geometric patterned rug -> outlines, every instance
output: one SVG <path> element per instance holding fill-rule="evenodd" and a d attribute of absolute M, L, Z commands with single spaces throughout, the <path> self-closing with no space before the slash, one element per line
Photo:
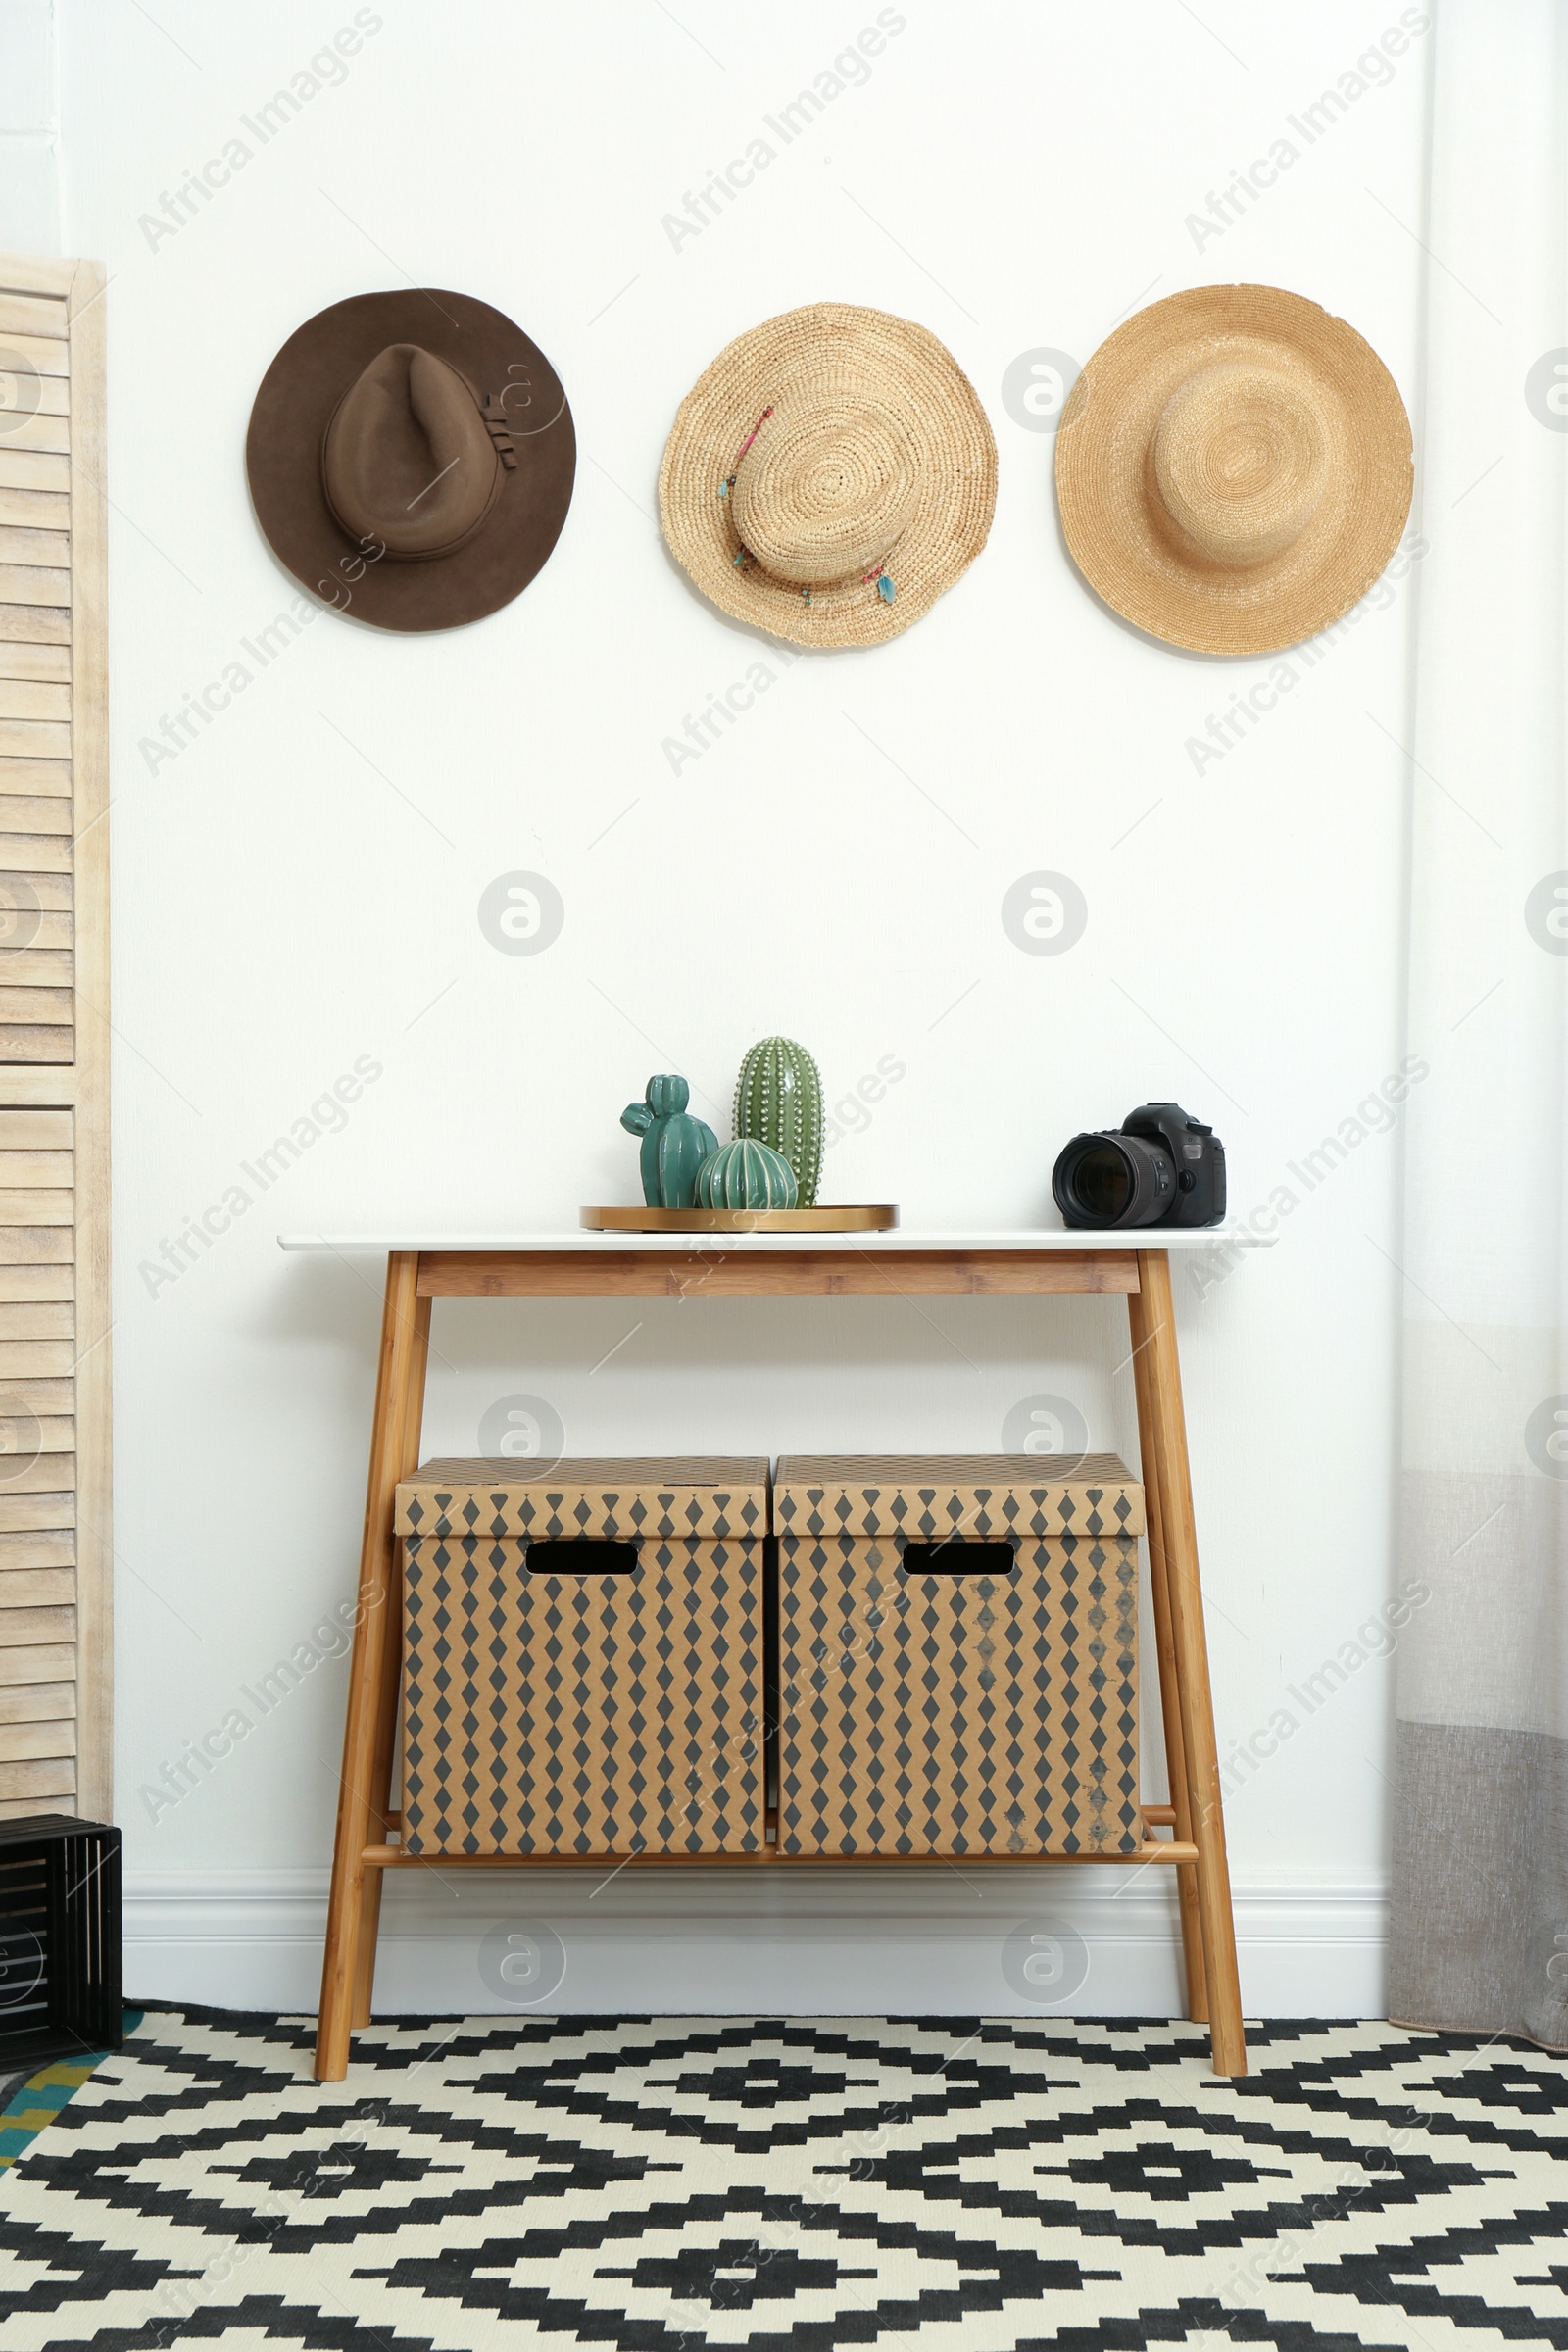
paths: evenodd
<path fill-rule="evenodd" d="M 1250 2027 L 1250 2076 L 1213 2079 L 1201 2030 L 1140 2020 L 397 2019 L 359 2034 L 347 2082 L 314 2082 L 308 2020 L 192 2010 L 151 2012 L 0 2181 L 0 2345 L 139 2352 L 180 2344 L 335 2352 L 589 2345 L 638 2352 L 919 2345 L 927 2352 L 1133 2352 L 1144 2346 L 1273 2345 L 1283 2352 L 1349 2352 L 1349 2347 L 1568 2347 L 1568 2068 L 1530 2045 L 1363 2024 L 1278 2021 Z"/>

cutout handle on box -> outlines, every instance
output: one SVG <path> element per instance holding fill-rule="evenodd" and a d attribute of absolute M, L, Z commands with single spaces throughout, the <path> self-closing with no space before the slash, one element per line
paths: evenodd
<path fill-rule="evenodd" d="M 1011 1574 L 1016 1558 L 1012 1542 L 952 1538 L 936 1543 L 906 1543 L 900 1562 L 906 1576 L 982 1574 L 1004 1578 Z"/>
<path fill-rule="evenodd" d="M 633 1572 L 637 1567 L 642 1538 L 615 1540 L 601 1538 L 576 1538 L 528 1540 L 522 1564 L 531 1573 L 553 1573 L 571 1576 L 591 1576 Z"/>

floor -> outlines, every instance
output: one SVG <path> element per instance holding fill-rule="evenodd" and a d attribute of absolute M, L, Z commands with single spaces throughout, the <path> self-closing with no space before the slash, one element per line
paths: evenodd
<path fill-rule="evenodd" d="M 1252 2072 L 1237 2082 L 1212 2079 L 1200 2031 L 1140 2021 L 991 2020 L 482 2019 L 382 2023 L 360 2036 L 346 2084 L 313 2082 L 306 2022 L 202 2011 L 151 2011 L 0 2182 L 0 2340 L 10 2352 L 89 2344 L 101 2352 L 182 2345 L 313 2348 L 603 2346 L 661 2352 L 710 2347 L 952 2346 L 956 2352 L 1250 2344 L 1318 2352 L 1360 2346 L 1568 2346 L 1568 2065 L 1535 2048 L 1366 2024 L 1278 2023 L 1250 2029 Z"/>

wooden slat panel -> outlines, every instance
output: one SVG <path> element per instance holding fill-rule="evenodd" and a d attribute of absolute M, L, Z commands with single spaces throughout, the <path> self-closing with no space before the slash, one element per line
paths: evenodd
<path fill-rule="evenodd" d="M 74 882 L 69 866 L 52 872 L 38 868 L 20 870 L 10 856 L 18 837 L 2 837 L 0 841 L 0 854 L 6 861 L 0 867 L 0 891 L 8 890 L 8 904 L 15 908 L 17 894 L 25 892 L 29 916 L 33 902 L 43 913 L 73 913 Z M 27 841 L 36 842 L 40 837 L 28 836 Z M 0 761 L 0 773 L 4 773 L 4 763 Z"/>
<path fill-rule="evenodd" d="M 0 1379 L 33 1375 L 59 1378 L 74 1375 L 75 1364 L 75 1351 L 72 1344 L 59 1342 L 0 1343 Z"/>
<path fill-rule="evenodd" d="M 30 380 L 25 406 L 28 416 L 71 416 L 71 385 L 65 376 L 33 376 Z M 15 351 L 11 336 L 0 336 L 0 341 L 7 351 Z M 66 453 L 71 449 L 71 440 L 65 440 Z M 7 433 L 7 441 L 13 436 Z"/>
<path fill-rule="evenodd" d="M 69 758 L 72 750 L 70 723 L 66 721 L 5 718 L 0 720 L 0 757 L 38 758 Z M 4 568 L 0 568 L 0 598 L 4 592 Z"/>
<path fill-rule="evenodd" d="M 72 732 L 74 755 L 78 1012 L 74 1041 L 78 1083 L 76 1152 L 77 1348 L 82 1351 L 77 1379 L 75 1478 L 80 1497 L 78 1683 L 84 1698 L 79 1786 L 87 1808 L 110 1818 L 114 1800 L 113 1740 L 112 1346 L 110 1093 L 110 862 L 107 639 L 107 447 L 104 270 L 98 263 L 80 262 L 72 282 L 69 370 L 72 380 L 73 512 L 72 629 L 74 652 Z"/>
<path fill-rule="evenodd" d="M 71 691 L 69 683 L 15 679 L 0 675 L 0 716 L 68 722 L 71 714 Z"/>
<path fill-rule="evenodd" d="M 75 1298 L 75 1269 L 71 1265 L 0 1265 L 0 1304 L 20 1305 L 29 1298 Z M 18 1410 L 0 1398 L 0 1414 Z M 33 1404 L 29 1411 L 40 1411 L 40 1406 Z"/>
<path fill-rule="evenodd" d="M 74 1482 L 75 1460 L 74 1453 L 47 1452 L 20 1468 L 15 1461 L 5 1464 L 5 1476 L 0 1481 L 0 1495 L 22 1500 L 36 1494 L 47 1495 L 64 1490 Z"/>
<path fill-rule="evenodd" d="M 0 1723 L 63 1720 L 76 1713 L 76 1690 L 74 1682 L 48 1682 L 0 1688 Z"/>
<path fill-rule="evenodd" d="M 24 878 L 42 907 L 55 904 L 68 906 L 72 904 L 69 883 L 64 891 L 47 892 L 39 877 L 49 875 L 71 877 L 73 867 L 71 841 L 56 835 L 28 834 L 0 836 L 0 868 L 9 876 Z M 26 722 L 6 722 L 13 725 Z"/>
<path fill-rule="evenodd" d="M 72 1062 L 74 1058 L 74 1031 L 68 1027 L 0 1025 L 0 1061 L 42 1063 Z"/>
<path fill-rule="evenodd" d="M 108 900 L 105 457 L 103 269 L 94 263 L 49 264 L 0 260 L 0 337 L 36 369 L 35 405 L 0 437 L 0 1689 L 68 1686 L 73 1699 L 48 1713 L 23 1699 L 0 1717 L 0 1819 L 43 1796 L 71 1803 L 79 1786 L 72 1756 L 80 1718 L 82 1789 L 105 1814 L 112 1803 L 111 1557 L 108 1146 Z M 5 903 L 4 878 L 25 882 Z"/>
<path fill-rule="evenodd" d="M 74 1606 L 75 1597 L 75 1572 L 74 1567 L 55 1567 L 35 1570 L 23 1569 L 0 1572 L 0 1611 L 58 1604 Z"/>
<path fill-rule="evenodd" d="M 62 339 L 22 334 L 8 334 L 6 338 L 8 348 L 29 363 L 40 375 L 63 378 L 71 374 L 68 344 Z"/>
<path fill-rule="evenodd" d="M 75 1658 L 74 1645 L 67 1643 L 53 1642 L 0 1650 L 0 1687 L 34 1686 L 56 1680 L 75 1678 Z"/>
<path fill-rule="evenodd" d="M 70 418 L 66 416 L 51 413 L 41 401 L 37 408 L 27 416 L 13 417 L 6 434 L 7 445 L 18 450 L 53 453 L 70 453 Z M 17 344 L 12 340 L 6 347 L 14 350 Z"/>
<path fill-rule="evenodd" d="M 0 256 L 0 286 L 7 292 L 27 292 L 59 295 L 69 300 L 80 265 L 74 258 L 41 257 L 7 253 Z"/>
<path fill-rule="evenodd" d="M 4 959 L 0 956 L 0 1024 L 19 1024 L 41 1026 L 69 1023 L 74 1017 L 73 991 L 67 988 L 11 985 L 5 971 Z"/>
<path fill-rule="evenodd" d="M 22 527 L 68 530 L 70 519 L 70 498 L 62 493 L 0 487 L 0 523 Z"/>
<path fill-rule="evenodd" d="M 0 1305 L 46 1305 L 50 1303 L 70 1303 L 75 1297 L 75 1269 L 71 1265 L 0 1265 Z M 18 1413 L 22 1411 L 61 1411 L 59 1404 L 9 1404 L 0 1396 L 0 1413 Z M 67 1403 L 63 1411 L 72 1411 Z"/>
<path fill-rule="evenodd" d="M 76 1629 L 74 1605 L 0 1609 L 0 1647 L 8 1648 L 57 1643 L 74 1640 Z"/>
<path fill-rule="evenodd" d="M 74 1194 L 54 1187 L 0 1191 L 0 1225 L 15 1227 L 33 1227 L 51 1225 L 70 1225 L 74 1220 Z"/>
<path fill-rule="evenodd" d="M 63 341 L 68 329 L 67 302 L 62 295 L 37 292 L 23 292 L 4 287 L 0 291 L 0 332 L 8 337 L 30 334 Z"/>
<path fill-rule="evenodd" d="M 10 449 L 0 443 L 0 486 L 36 488 L 56 492 L 69 492 L 71 485 L 71 465 L 69 457 Z"/>
<path fill-rule="evenodd" d="M 0 1113 L 0 1190 L 38 1187 L 70 1190 L 74 1179 L 74 1162 L 71 1149 L 26 1149 L 13 1144 L 14 1130 L 8 1131 L 12 1119 L 58 1117 L 70 1121 L 72 1113 Z"/>
<path fill-rule="evenodd" d="M 71 612 L 62 605 L 0 605 L 0 633 L 4 633 L 8 645 L 71 645 Z M 0 442 L 0 478 L 8 466 L 22 466 L 25 460 L 25 451 L 7 458 L 4 442 Z M 36 466 L 53 466 L 62 462 L 51 457 L 29 460 Z"/>
<path fill-rule="evenodd" d="M 70 1227 L 0 1228 L 0 1265 L 65 1264 L 74 1259 L 74 1235 Z M 0 1378 L 5 1378 L 5 1367 L 0 1366 Z"/>
<path fill-rule="evenodd" d="M 4 968 L 18 977 L 58 973 L 64 982 L 74 975 L 74 959 L 72 950 L 73 920 L 69 912 L 54 911 L 35 914 L 28 907 L 18 920 L 18 926 L 31 934 L 28 947 L 10 949 Z M 0 932 L 18 916 L 14 906 L 5 904 L 4 883 L 0 880 Z"/>
<path fill-rule="evenodd" d="M 0 979 L 0 1024 L 51 1025 L 70 1022 L 74 1016 L 73 993 L 70 989 L 13 986 Z M 4 973 L 4 962 L 0 958 L 0 973 Z"/>
<path fill-rule="evenodd" d="M 0 791 L 12 796 L 24 797 L 70 798 L 72 790 L 71 761 L 24 759 L 0 756 Z M 0 668 L 9 661 L 36 657 L 39 661 L 70 664 L 70 647 L 0 642 Z M 0 608 L 0 619 L 6 609 Z"/>
<path fill-rule="evenodd" d="M 64 1300 L 0 1303 L 0 1339 L 10 1340 L 74 1337 L 74 1301 Z"/>
<path fill-rule="evenodd" d="M 74 1758 L 76 1750 L 76 1726 L 74 1718 L 13 1725 L 0 1722 L 0 1767 L 25 1759 L 56 1758 Z"/>
<path fill-rule="evenodd" d="M 74 1568 L 75 1564 L 74 1535 L 71 1530 L 40 1533 L 7 1533 L 0 1536 L 0 1573 L 35 1568 Z"/>
<path fill-rule="evenodd" d="M 8 839 L 23 835 L 43 835 L 69 837 L 74 830 L 71 800 L 64 797 L 24 796 L 7 792 L 4 788 L 11 780 L 5 771 L 9 763 L 0 759 L 0 834 Z M 60 688 L 45 691 L 68 691 Z"/>
<path fill-rule="evenodd" d="M 67 532 L 35 527 L 21 526 L 0 522 L 0 563 L 70 570 L 70 540 Z"/>
<path fill-rule="evenodd" d="M 71 387 L 68 379 L 44 376 L 39 376 L 29 385 L 28 398 L 35 413 L 60 418 L 69 417 L 71 411 Z M 8 338 L 6 348 L 15 348 Z"/>
<path fill-rule="evenodd" d="M 62 1760 L 0 1764 L 0 1800 L 71 1795 L 74 1793 L 76 1783 L 75 1765 L 70 1758 Z"/>
<path fill-rule="evenodd" d="M 12 1154 L 26 1152 L 45 1152 L 56 1154 L 69 1154 L 74 1139 L 74 1113 L 69 1109 L 22 1109 L 0 1108 L 0 1153 Z"/>
<path fill-rule="evenodd" d="M 74 956 L 69 948 L 27 948 L 6 950 L 0 966 L 10 984 L 43 984 L 70 987 L 74 977 Z M 0 943 L 11 916 L 0 894 Z M 29 914 L 24 920 L 26 929 L 40 919 Z"/>
<path fill-rule="evenodd" d="M 0 1417 L 0 1489 L 20 1490 L 20 1481 L 6 1474 L 6 1465 L 35 1446 L 40 1455 L 74 1454 L 74 1416 L 58 1414 L 49 1416 Z M 70 1305 L 63 1309 L 44 1306 L 29 1306 L 1 1310 L 7 1314 L 74 1313 Z M 57 1459 L 50 1465 L 52 1478 L 44 1483 L 59 1483 L 62 1466 Z"/>

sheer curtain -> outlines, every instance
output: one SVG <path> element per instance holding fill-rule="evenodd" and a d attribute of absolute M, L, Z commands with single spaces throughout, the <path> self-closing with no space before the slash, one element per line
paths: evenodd
<path fill-rule="evenodd" d="M 1433 141 L 1426 258 L 1427 336 L 1421 464 L 1423 532 L 1411 748 L 1408 1043 L 1432 1067 L 1409 1103 L 1400 1258 L 1403 1298 L 1403 1570 L 1422 1590 L 1399 1653 L 1391 2013 L 1406 2023 L 1525 2035 L 1568 2047 L 1568 1365 L 1564 1342 L 1565 1008 L 1568 1004 L 1568 846 L 1564 779 L 1564 552 L 1568 452 L 1568 318 L 1563 145 L 1568 131 L 1567 22 L 1555 0 L 1440 0 L 1435 12 Z"/>

